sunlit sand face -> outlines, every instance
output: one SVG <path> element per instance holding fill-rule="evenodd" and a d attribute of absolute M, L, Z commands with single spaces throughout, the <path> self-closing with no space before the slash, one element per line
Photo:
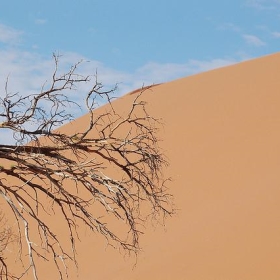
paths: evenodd
<path fill-rule="evenodd" d="M 145 91 L 143 97 L 148 103 L 149 110 L 153 116 L 161 118 L 164 124 L 159 133 L 162 148 L 171 163 L 165 172 L 173 179 L 168 185 L 175 198 L 176 206 L 179 210 L 177 216 L 167 220 L 165 228 L 159 227 L 155 229 L 148 224 L 142 239 L 143 252 L 139 256 L 135 267 L 135 259 L 121 256 L 118 252 L 106 247 L 104 240 L 85 232 L 78 247 L 79 278 L 74 271 L 70 279 L 94 279 L 134 280 L 138 279 L 155 280 L 185 279 L 196 280 L 250 280 L 279 279 L 280 275 L 280 148 L 280 81 L 279 76 L 280 54 L 270 56 L 201 74 L 157 86 Z M 127 95 L 114 102 L 115 108 L 121 111 L 128 106 L 133 99 L 133 95 Z M 46 279 L 54 279 L 54 273 L 47 266 L 42 268 Z M 66 130 L 83 124 L 83 117 L 61 129 Z"/>

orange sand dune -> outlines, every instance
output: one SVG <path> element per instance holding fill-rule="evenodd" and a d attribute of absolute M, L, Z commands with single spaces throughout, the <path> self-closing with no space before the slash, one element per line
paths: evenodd
<path fill-rule="evenodd" d="M 165 125 L 160 134 L 162 146 L 171 162 L 167 172 L 173 179 L 169 186 L 179 210 L 177 216 L 168 220 L 164 229 L 148 227 L 142 238 L 143 253 L 139 256 L 137 266 L 133 269 L 134 260 L 122 256 L 116 251 L 105 247 L 102 239 L 85 234 L 78 249 L 80 269 L 78 279 L 87 280 L 150 280 L 265 280 L 280 280 L 280 71 L 280 53 L 273 55 L 185 78 L 153 87 L 145 91 L 143 98 L 148 102 L 149 111 L 154 116 L 162 118 Z M 128 106 L 135 95 L 127 95 L 114 101 L 115 108 L 121 111 Z M 62 129 L 72 129 L 82 126 L 85 116 L 66 126 Z M 46 268 L 45 279 L 55 279 Z M 106 106 L 99 109 L 105 110 Z"/>

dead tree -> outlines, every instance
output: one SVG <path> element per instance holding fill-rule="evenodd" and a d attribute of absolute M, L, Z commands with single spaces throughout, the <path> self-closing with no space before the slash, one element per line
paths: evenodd
<path fill-rule="evenodd" d="M 9 220 L 14 218 L 16 226 L 17 244 L 19 248 L 18 258 L 22 261 L 23 271 L 18 275 L 9 270 L 5 258 L 0 254 L 1 279 L 19 279 L 32 273 L 34 279 L 39 279 L 38 263 L 47 260 L 53 262 L 62 280 L 68 276 L 66 260 L 72 260 L 76 266 L 76 242 L 79 238 L 79 227 L 87 228 L 104 236 L 109 244 L 137 254 L 139 247 L 139 237 L 144 221 L 149 217 L 164 217 L 173 213 L 170 197 L 165 186 L 165 179 L 162 174 L 162 168 L 167 164 L 159 148 L 157 134 L 158 121 L 149 115 L 140 94 L 136 96 L 126 114 L 119 114 L 115 110 L 111 95 L 114 90 L 105 91 L 94 75 L 93 86 L 86 93 L 84 98 L 87 111 L 87 126 L 73 133 L 67 133 L 57 128 L 74 117 L 71 111 L 74 106 L 80 106 L 69 98 L 69 91 L 77 89 L 80 84 L 89 84 L 92 77 L 77 75 L 77 69 L 80 63 L 75 64 L 67 73 L 59 74 L 59 57 L 54 54 L 55 68 L 50 84 L 43 86 L 39 93 L 31 93 L 23 96 L 9 92 L 7 82 L 4 96 L 0 100 L 0 129 L 10 130 L 15 140 L 13 144 L 0 144 L 0 194 L 11 214 Z M 51 215 L 61 219 L 68 231 L 67 238 L 70 246 L 65 245 L 65 235 L 62 242 L 56 227 L 50 220 Z M 120 231 L 110 226 L 110 222 L 113 218 L 121 221 L 126 230 Z M 97 101 L 102 98 L 108 102 L 107 110 L 96 111 Z"/>

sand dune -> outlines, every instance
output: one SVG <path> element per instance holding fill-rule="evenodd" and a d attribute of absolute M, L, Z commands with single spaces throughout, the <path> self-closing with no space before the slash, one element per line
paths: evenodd
<path fill-rule="evenodd" d="M 78 248 L 80 268 L 78 279 L 150 280 L 251 280 L 280 280 L 280 120 L 280 53 L 155 86 L 145 91 L 143 97 L 148 103 L 149 110 L 154 116 L 162 118 L 165 125 L 160 132 L 162 146 L 171 164 L 166 173 L 174 179 L 169 185 L 171 193 L 174 195 L 178 213 L 174 218 L 167 220 L 165 228 L 147 227 L 141 243 L 143 250 L 139 257 L 137 265 L 133 270 L 134 259 L 125 258 L 110 248 L 106 249 L 100 238 L 93 238 L 86 234 Z M 121 111 L 129 105 L 134 96 L 129 94 L 114 102 L 115 109 Z M 64 127 L 66 130 L 81 126 L 85 116 Z M 51 272 L 46 269 L 45 279 L 54 279 Z"/>

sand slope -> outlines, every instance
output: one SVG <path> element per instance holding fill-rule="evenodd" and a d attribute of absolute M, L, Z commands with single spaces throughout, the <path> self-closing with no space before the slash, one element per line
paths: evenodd
<path fill-rule="evenodd" d="M 169 186 L 175 197 L 176 206 L 180 209 L 176 217 L 167 221 L 166 228 L 148 228 L 142 239 L 143 252 L 140 256 L 136 268 L 132 269 L 132 261 L 125 259 L 116 252 L 110 249 L 104 250 L 104 244 L 98 239 L 92 239 L 85 235 L 79 249 L 80 275 L 78 279 L 88 280 L 92 279 L 101 280 L 109 279 L 120 280 L 168 280 L 172 279 L 181 280 L 276 280 L 280 279 L 280 98 L 280 53 L 156 86 L 145 92 L 144 98 L 149 104 L 149 110 L 155 116 L 163 118 L 165 125 L 161 132 L 162 146 L 171 162 L 167 172 L 174 180 Z M 120 110 L 128 105 L 134 94 L 129 94 L 115 101 L 115 107 Z M 81 118 L 64 129 L 82 125 L 84 118 Z M 46 279 L 52 279 L 50 275 L 46 272 Z"/>
<path fill-rule="evenodd" d="M 280 109 L 280 53 L 251 61 L 193 76 L 156 86 L 145 92 L 145 98 L 149 103 L 150 110 L 155 116 L 162 117 L 165 123 L 164 129 L 161 133 L 162 145 L 170 161 L 169 173 L 173 178 L 170 188 L 175 197 L 176 203 L 179 210 L 177 217 L 167 222 L 166 231 L 160 228 L 156 230 L 148 229 L 142 241 L 144 252 L 140 257 L 136 268 L 133 271 L 126 261 L 110 250 L 106 252 L 97 251 L 80 253 L 82 261 L 80 279 L 161 279 L 217 280 L 280 279 Z M 132 95 L 128 95 L 116 101 L 115 106 L 120 109 L 131 101 Z"/>

